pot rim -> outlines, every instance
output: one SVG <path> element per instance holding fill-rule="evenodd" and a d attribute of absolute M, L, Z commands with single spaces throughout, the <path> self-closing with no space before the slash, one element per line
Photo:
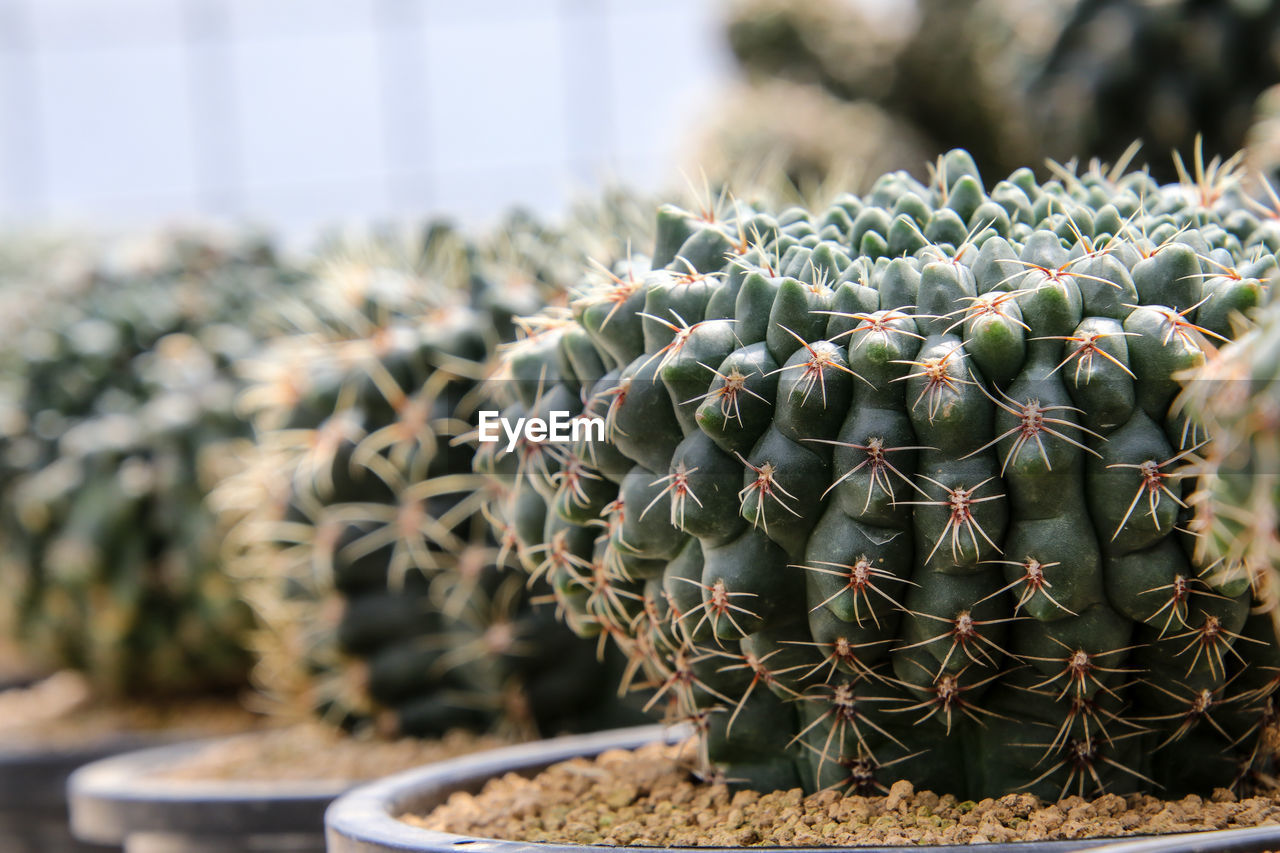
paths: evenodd
<path fill-rule="evenodd" d="M 571 758 L 598 754 L 607 750 L 635 748 L 657 740 L 672 744 L 684 737 L 684 730 L 655 724 L 580 735 L 564 736 L 474 754 L 431 764 L 354 788 L 333 802 L 325 813 L 325 826 L 329 853 L 370 853 L 386 851 L 484 851 L 488 853 L 528 853 L 532 849 L 571 848 L 580 853 L 615 852 L 623 848 L 586 845 L 558 845 L 488 839 L 427 830 L 407 824 L 397 818 L 424 792 L 438 791 L 442 794 L 508 772 L 530 771 Z"/>
<path fill-rule="evenodd" d="M 239 736 L 231 735 L 188 741 L 132 751 L 95 761 L 72 772 L 65 789 L 73 833 L 82 840 L 103 844 L 122 844 L 129 835 L 145 833 L 245 835 L 307 833 L 321 834 L 323 809 L 336 797 L 357 784 L 359 780 L 196 780 L 157 778 L 153 772 L 202 750 Z"/>
<path fill-rule="evenodd" d="M 153 771 L 211 747 L 242 737 L 238 734 L 185 741 L 135 750 L 111 756 L 78 768 L 68 780 L 68 792 L 73 797 L 91 797 L 120 802 L 147 800 L 164 802 L 171 801 L 261 799 L 265 794 L 272 799 L 310 799 L 326 795 L 333 797 L 357 784 L 360 780 L 321 779 L 305 780 L 259 780 L 170 778 L 153 776 Z"/>
<path fill-rule="evenodd" d="M 1277 848 L 1280 844 L 1280 823 L 1245 828 L 1139 837 L 1135 840 L 1121 840 L 1095 849 L 1094 853 L 1201 853 L 1212 850 L 1218 853 L 1253 853 Z"/>
<path fill-rule="evenodd" d="M 55 763 L 62 764 L 73 762 L 78 766 L 97 759 L 151 747 L 168 742 L 161 736 L 155 736 L 148 732 L 106 732 L 91 738 L 44 742 L 38 739 L 22 740 L 0 735 L 0 772 L 8 772 Z"/>
<path fill-rule="evenodd" d="M 426 830 L 403 822 L 398 816 L 412 809 L 440 802 L 456 790 L 474 790 L 485 781 L 508 772 L 530 773 L 571 758 L 593 756 L 611 749 L 631 749 L 659 740 L 671 744 L 687 736 L 687 728 L 650 725 L 539 741 L 446 760 L 355 787 L 334 801 L 324 815 L 329 853 L 619 853 L 625 851 L 652 853 L 656 850 L 720 853 L 762 848 L 658 848 L 513 841 Z M 1216 842 L 1225 850 L 1252 851 L 1280 847 L 1280 826 L 1162 835 L 956 845 L 918 845 L 934 853 L 957 853 L 989 850 L 1004 853 L 1056 853 L 1091 848 L 1101 853 L 1194 853 Z M 769 853 L 812 853 L 816 850 L 835 851 L 843 848 L 768 847 Z M 903 847 L 846 847 L 859 853 L 902 853 Z M 1249 846 L 1235 847 L 1230 842 L 1238 839 Z"/>
<path fill-rule="evenodd" d="M 65 815 L 67 806 L 66 797 L 66 781 L 74 771 L 85 764 L 157 744 L 155 739 L 133 734 L 107 733 L 100 737 L 66 743 L 25 742 L 0 738 L 0 815 L 11 817 L 47 812 Z"/>

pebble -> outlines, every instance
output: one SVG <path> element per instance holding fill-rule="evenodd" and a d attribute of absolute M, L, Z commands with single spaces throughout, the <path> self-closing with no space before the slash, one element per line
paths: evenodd
<path fill-rule="evenodd" d="M 679 748 L 655 745 L 632 752 L 613 752 L 571 770 L 557 764 L 532 780 L 495 779 L 475 796 L 455 795 L 429 815 L 404 817 L 407 822 L 433 830 L 516 840 L 561 841 L 607 845 L 634 844 L 647 846 L 884 845 L 981 843 L 1168 832 L 1280 823 L 1280 799 L 1256 796 L 1242 801 L 1224 790 L 1208 798 L 1188 797 L 1168 802 L 1145 796 L 1104 795 L 1090 801 L 1074 795 L 1056 803 L 1045 803 L 1025 793 L 972 802 L 928 791 L 917 792 L 905 779 L 894 783 L 883 797 L 844 796 L 830 790 L 805 797 L 800 789 L 761 794 L 699 784 L 678 764 Z M 516 799 L 533 807 L 512 808 Z M 536 787 L 539 793 L 530 797 L 528 786 Z"/>

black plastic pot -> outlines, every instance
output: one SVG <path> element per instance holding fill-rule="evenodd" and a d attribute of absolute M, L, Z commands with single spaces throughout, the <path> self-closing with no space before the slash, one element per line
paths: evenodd
<path fill-rule="evenodd" d="M 138 735 L 117 735 L 80 745 L 65 747 L 34 746 L 0 741 L 0 851 L 7 853 L 84 853 L 119 850 L 119 846 L 103 846 L 78 842 L 69 830 L 66 788 L 68 778 L 75 769 L 89 762 L 154 743 L 154 738 Z"/>
<path fill-rule="evenodd" d="M 247 781 L 193 781 L 158 778 L 154 774 L 223 739 L 213 739 L 142 750 L 98 761 L 76 770 L 67 785 L 72 831 L 84 841 L 122 845 L 127 853 L 321 853 L 325 850 L 323 818 L 327 806 L 354 783 L 338 781 L 251 782 Z"/>
<path fill-rule="evenodd" d="M 488 779 L 514 772 L 529 776 L 555 763 L 576 757 L 590 757 L 612 749 L 632 749 L 660 739 L 671 743 L 683 735 L 657 725 L 580 736 L 566 737 L 502 749 L 430 765 L 356 788 L 336 800 L 325 815 L 329 853 L 574 853 L 653 853 L 653 848 L 530 843 L 481 838 L 423 830 L 398 820 L 405 813 L 426 813 L 457 791 L 477 792 Z M 1089 848 L 1095 853 L 1188 853 L 1195 851 L 1226 851 L 1240 853 L 1280 848 L 1280 827 L 1262 827 L 1253 829 L 1146 837 L 1124 843 L 1108 838 L 1075 840 L 925 847 L 933 853 L 972 853 L 983 850 L 997 850 L 1001 853 L 1061 853 Z M 748 848 L 665 848 L 701 853 L 740 852 Z M 902 853 L 902 847 L 857 847 L 857 853 Z M 773 848 L 774 853 L 812 853 L 816 848 Z"/>

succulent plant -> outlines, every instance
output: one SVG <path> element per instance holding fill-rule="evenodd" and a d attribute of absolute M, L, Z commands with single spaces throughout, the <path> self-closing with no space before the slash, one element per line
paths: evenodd
<path fill-rule="evenodd" d="M 1253 585 L 1260 610 L 1270 614 L 1280 632 L 1280 543 L 1280 380 L 1277 374 L 1277 349 L 1280 345 L 1280 304 L 1271 293 L 1267 304 L 1236 319 L 1241 329 L 1237 337 L 1211 354 L 1205 363 L 1186 376 L 1179 404 L 1197 425 L 1215 439 L 1200 452 L 1197 466 L 1199 488 L 1188 500 L 1195 514 L 1189 525 L 1197 534 L 1197 558 L 1221 575 L 1247 577 Z M 1261 213 L 1280 218 L 1280 201 L 1272 195 L 1272 207 L 1260 206 Z"/>
<path fill-rule="evenodd" d="M 0 623 L 38 666 L 81 668 L 104 696 L 233 688 L 245 679 L 249 659 L 243 645 L 251 616 L 218 566 L 215 522 L 202 503 L 223 462 L 222 442 L 244 431 L 231 409 L 236 386 L 228 366 L 253 344 L 257 301 L 285 288 L 292 274 L 261 238 L 238 235 L 169 234 L 86 247 L 25 275 L 13 274 L 4 297 L 17 316 L 0 358 L 6 366 L 0 429 L 0 575 L 7 591 Z"/>
<path fill-rule="evenodd" d="M 1171 3 L 1148 0 L 1081 0 L 1066 23 L 1029 92 L 1029 103 L 1036 105 L 1036 122 L 1048 143 L 1046 152 L 1050 157 L 1078 153 L 1107 158 L 1118 156 L 1133 139 L 1141 138 L 1151 151 L 1179 150 L 1187 155 L 1200 136 L 1207 151 L 1224 156 L 1244 146 L 1256 99 L 1269 86 L 1280 83 L 1280 2 L 1273 0 L 1180 0 Z"/>
<path fill-rule="evenodd" d="M 932 149 L 931 143 L 921 139 L 913 127 L 870 101 L 851 102 L 839 99 L 821 88 L 778 80 L 735 88 L 726 94 L 710 122 L 692 146 L 691 174 L 703 173 L 710 180 L 736 186 L 749 185 L 759 192 L 808 196 L 828 185 L 848 189 L 888 171 L 919 165 Z"/>
<path fill-rule="evenodd" d="M 475 421 L 469 400 L 496 345 L 515 336 L 513 318 L 565 297 L 565 271 L 578 276 L 599 221 L 625 235 L 628 198 L 620 195 L 576 221 L 582 236 L 565 259 L 566 234 L 525 214 L 511 215 L 488 243 L 473 243 L 448 226 L 436 225 L 417 235 L 348 240 L 330 248 L 302 298 L 284 314 L 296 327 L 245 364 L 253 382 L 241 400 L 257 429 L 243 472 L 225 482 L 214 498 L 232 524 L 230 564 L 263 623 L 256 680 L 280 712 L 320 716 L 345 728 L 417 736 L 439 736 L 449 729 L 496 730 L 518 736 L 602 727 L 634 719 L 617 698 L 616 680 L 603 676 L 595 645 L 573 636 L 538 599 L 546 594 L 507 566 L 480 513 L 483 483 L 471 472 L 471 450 L 455 444 Z"/>
<path fill-rule="evenodd" d="M 570 307 L 533 318 L 487 393 L 510 425 L 564 410 L 605 434 L 562 445 L 525 430 L 515 443 L 483 443 L 475 463 L 494 483 L 489 513 L 498 534 L 533 577 L 548 580 L 571 627 L 619 645 L 629 660 L 628 680 L 698 732 L 704 773 L 759 788 L 880 790 L 896 779 L 966 797 L 1127 790 L 1198 791 L 1248 783 L 1272 769 L 1263 730 L 1271 725 L 1277 646 L 1270 622 L 1253 614 L 1250 580 L 1197 558 L 1187 498 L 1194 491 L 1193 460 L 1212 438 L 1173 407 L 1183 371 L 1201 364 L 1212 343 L 1233 335 L 1232 317 L 1258 303 L 1276 269 L 1277 223 L 1248 208 L 1231 165 L 1194 160 L 1190 182 L 1160 186 L 1145 173 L 1096 165 L 1039 183 L 1026 168 L 987 188 L 967 152 L 953 150 L 938 161 L 927 186 L 900 172 L 882 176 L 864 196 L 843 195 L 826 209 L 772 211 L 738 202 L 707 203 L 697 212 L 661 206 L 651 258 L 626 260 L 582 286 Z"/>
<path fill-rule="evenodd" d="M 1280 1 L 1256 0 L 921 0 L 914 14 L 871 18 L 839 0 L 800 5 L 777 0 L 752 0 L 733 5 L 728 30 L 730 45 L 750 78 L 779 77 L 819 84 L 842 99 L 873 101 L 942 147 L 965 145 L 983 168 L 1004 171 L 1048 157 L 1117 158 L 1137 138 L 1152 152 L 1178 150 L 1188 157 L 1199 134 L 1209 152 L 1225 156 L 1244 146 L 1254 102 L 1266 87 L 1280 83 Z M 1152 163 L 1153 174 L 1164 180 L 1175 177 L 1163 157 Z"/>
<path fill-rule="evenodd" d="M 889 97 L 895 78 L 897 56 L 915 21 L 909 16 L 874 16 L 854 3 L 838 0 L 816 0 L 799 4 L 784 0 L 737 0 L 727 5 L 726 36 L 729 47 L 740 66 L 754 83 L 783 78 L 797 84 L 816 84 L 845 100 L 883 100 Z"/>
<path fill-rule="evenodd" d="M 1280 181 L 1280 83 L 1265 91 L 1259 98 L 1255 107 L 1254 121 L 1246 140 L 1247 159 L 1251 169 L 1267 178 L 1273 186 Z"/>

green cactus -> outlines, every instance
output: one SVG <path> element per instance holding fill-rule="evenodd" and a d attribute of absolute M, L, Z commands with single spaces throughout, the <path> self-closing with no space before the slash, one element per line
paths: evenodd
<path fill-rule="evenodd" d="M 696 175 L 700 169 L 710 180 L 750 186 L 757 191 L 811 195 L 826 185 L 845 189 L 859 181 L 870 181 L 883 172 L 915 166 L 928 157 L 932 145 L 919 138 L 913 127 L 870 101 L 848 102 L 835 97 L 819 87 L 780 81 L 769 81 L 733 89 L 722 98 L 714 116 L 694 143 L 690 172 Z"/>
<path fill-rule="evenodd" d="M 893 87 L 898 52 L 911 23 L 908 18 L 870 15 L 856 4 L 834 0 L 815 0 L 803 4 L 764 0 L 737 0 L 727 5 L 726 38 L 734 57 L 752 81 L 759 82 L 780 78 L 803 84 L 816 84 L 844 100 L 885 100 Z"/>
<path fill-rule="evenodd" d="M 1199 488 L 1188 500 L 1195 513 L 1189 525 L 1197 534 L 1197 558 L 1222 577 L 1249 581 L 1262 610 L 1269 613 L 1280 631 L 1280 584 L 1275 574 L 1280 565 L 1280 522 L 1276 511 L 1280 504 L 1280 406 L 1280 380 L 1277 376 L 1277 342 L 1280 338 L 1280 304 L 1271 293 L 1269 303 L 1236 320 L 1243 329 L 1235 339 L 1210 355 L 1206 363 L 1187 376 L 1179 403 L 1198 427 L 1214 436 L 1214 441 L 1202 450 L 1198 462 Z M 1261 208 L 1273 216 L 1280 214 L 1280 203 L 1272 196 L 1273 208 Z"/>
<path fill-rule="evenodd" d="M 244 683 L 249 660 L 243 645 L 251 616 L 218 566 L 218 532 L 202 501 L 226 462 L 222 443 L 244 431 L 231 409 L 236 387 L 229 365 L 255 343 L 255 305 L 285 287 L 294 274 L 258 237 L 167 235 L 75 249 L 25 275 L 14 275 L 5 295 L 13 325 L 0 358 L 6 368 L 0 450 L 0 574 L 6 590 L 0 624 L 38 666 L 80 668 L 104 696 L 230 689 Z"/>
<path fill-rule="evenodd" d="M 432 737 L 458 727 L 524 736 L 620 725 L 634 719 L 596 659 L 596 645 L 579 639 L 557 622 L 552 608 L 535 606 L 544 593 L 510 568 L 479 513 L 483 484 L 471 471 L 471 451 L 455 442 L 475 424 L 469 400 L 496 345 L 515 336 L 514 318 L 566 297 L 565 274 L 579 275 L 599 222 L 625 236 L 630 200 L 617 195 L 564 230 L 549 228 L 526 214 L 513 215 L 487 244 L 474 244 L 446 225 L 433 226 L 424 235 L 350 241 L 331 248 L 299 303 L 285 312 L 298 330 L 275 341 L 245 367 L 255 380 L 242 399 L 257 429 L 244 471 L 220 487 L 214 501 L 233 523 L 230 564 L 261 619 L 256 680 L 281 713 L 319 716 L 345 728 Z M 568 233 L 581 234 L 567 257 Z"/>
<path fill-rule="evenodd" d="M 1152 0 L 1081 0 L 1065 23 L 1028 94 L 1034 120 L 1047 142 L 1046 154 L 1057 157 L 1080 153 L 1107 158 L 1117 157 L 1133 139 L 1141 138 L 1151 151 L 1178 150 L 1188 156 L 1202 134 L 1205 150 L 1225 156 L 1244 146 L 1254 104 L 1265 89 L 1280 82 L 1280 56 L 1274 48 L 1280 33 L 1280 1 L 1180 0 L 1171 3 Z M 1157 163 L 1156 176 L 1173 176 Z"/>
<path fill-rule="evenodd" d="M 1247 784 L 1270 767 L 1261 732 L 1270 722 L 1277 647 L 1269 621 L 1250 614 L 1251 585 L 1198 560 L 1188 525 L 1193 462 L 1209 438 L 1173 407 L 1180 379 L 1270 286 L 1280 231 L 1246 206 L 1233 168 L 1195 161 L 1196 183 L 1160 186 L 1146 174 L 1096 166 L 1040 183 L 1025 168 L 988 188 L 965 151 L 941 157 L 927 186 L 900 172 L 883 176 L 865 196 L 844 195 L 824 210 L 765 210 L 738 202 L 706 206 L 700 214 L 660 207 L 651 262 L 631 258 L 579 289 L 570 314 L 544 313 L 507 355 L 489 394 L 509 420 L 564 410 L 603 421 L 607 438 L 564 447 L 526 437 L 514 447 L 483 443 L 475 464 L 494 481 L 489 517 L 532 575 L 549 581 L 571 627 L 615 642 L 629 657 L 628 681 L 698 731 L 704 774 L 757 787 L 873 791 L 899 779 L 964 797 L 1158 789 L 1167 794 Z"/>
<path fill-rule="evenodd" d="M 1254 120 L 1246 139 L 1246 149 L 1248 153 L 1248 165 L 1254 171 L 1266 177 L 1273 185 L 1280 180 L 1280 83 L 1265 91 L 1259 98 L 1255 107 Z"/>
<path fill-rule="evenodd" d="M 1137 138 L 1152 152 L 1179 150 L 1187 157 L 1201 133 L 1208 152 L 1225 156 L 1245 145 L 1251 108 L 1263 89 L 1280 82 L 1280 63 L 1272 46 L 1280 29 L 1280 1 L 1210 0 L 919 0 L 912 16 L 886 14 L 875 20 L 836 0 L 802 4 L 771 0 L 749 0 L 732 5 L 727 36 L 737 58 L 752 80 L 779 77 L 820 85 L 842 99 L 873 102 L 942 147 L 965 145 L 983 169 L 1003 172 L 1048 158 L 1115 159 Z M 1176 178 L 1167 161 L 1152 162 L 1153 175 L 1162 180 Z"/>

